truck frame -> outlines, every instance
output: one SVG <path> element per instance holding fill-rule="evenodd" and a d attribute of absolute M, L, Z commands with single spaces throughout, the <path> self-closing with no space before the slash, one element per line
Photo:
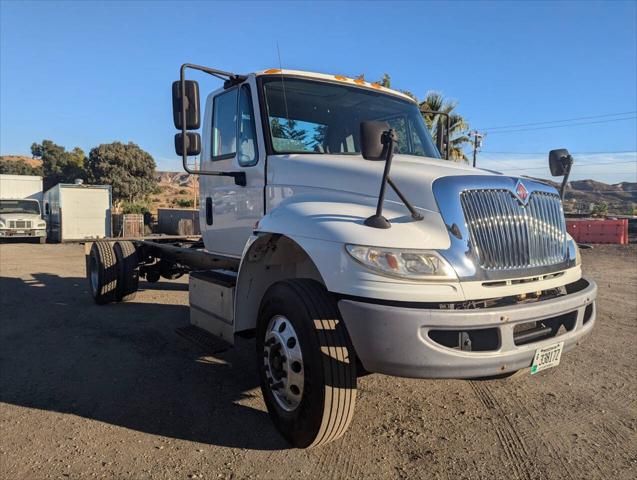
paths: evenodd
<path fill-rule="evenodd" d="M 96 303 L 131 300 L 142 277 L 151 282 L 190 273 L 191 323 L 233 344 L 236 335 L 255 336 L 257 366 L 265 403 L 276 428 L 295 448 L 317 447 L 343 436 L 353 418 L 358 376 L 374 373 L 417 378 L 469 378 L 506 376 L 529 368 L 532 374 L 558 365 L 562 353 L 573 348 L 590 333 L 595 322 L 596 284 L 582 275 L 578 247 L 566 231 L 560 193 L 550 185 L 535 180 L 506 176 L 449 161 L 447 133 L 431 140 L 415 102 L 407 96 L 377 84 L 341 76 L 275 69 L 244 75 L 185 63 L 173 88 L 175 148 L 187 172 L 200 175 L 200 223 L 203 240 L 189 243 L 140 240 L 92 243 L 87 249 L 87 277 Z M 185 78 L 186 70 L 197 70 L 224 80 L 222 87 L 208 95 L 202 122 L 198 83 Z M 567 178 L 573 161 L 566 150 L 552 150 L 548 156 L 552 175 Z M 201 171 L 187 166 L 188 156 L 201 154 Z"/>

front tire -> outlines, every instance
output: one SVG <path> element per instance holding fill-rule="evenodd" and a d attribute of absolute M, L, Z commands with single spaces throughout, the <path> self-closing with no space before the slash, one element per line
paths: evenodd
<path fill-rule="evenodd" d="M 294 279 L 276 283 L 269 288 L 262 301 L 257 326 L 257 357 L 261 388 L 267 408 L 277 430 L 294 446 L 300 448 L 314 447 L 328 443 L 342 436 L 348 428 L 353 416 L 356 394 L 356 361 L 354 351 L 344 324 L 340 317 L 335 301 L 322 285 L 315 281 L 307 279 Z"/>

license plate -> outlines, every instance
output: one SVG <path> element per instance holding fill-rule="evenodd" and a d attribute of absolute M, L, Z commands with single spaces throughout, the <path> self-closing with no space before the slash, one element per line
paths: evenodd
<path fill-rule="evenodd" d="M 559 343 L 537 349 L 535 355 L 531 368 L 531 374 L 534 374 L 546 369 L 559 365 L 564 342 Z"/>

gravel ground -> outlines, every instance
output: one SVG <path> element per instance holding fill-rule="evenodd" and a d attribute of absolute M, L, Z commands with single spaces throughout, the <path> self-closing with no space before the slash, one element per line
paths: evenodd
<path fill-rule="evenodd" d="M 637 247 L 602 246 L 583 251 L 585 271 L 599 282 L 598 322 L 591 337 L 577 349 L 564 356 L 560 367 L 535 375 L 488 381 L 414 380 L 372 375 L 360 379 L 357 411 L 350 429 L 343 439 L 325 447 L 308 451 L 289 449 L 270 424 L 257 384 L 252 341 L 244 341 L 235 349 L 212 357 L 175 333 L 175 329 L 188 324 L 187 280 L 142 285 L 135 302 L 98 307 L 92 303 L 84 275 L 83 247 L 78 245 L 0 245 L 0 477 L 8 479 L 80 478 L 155 479 L 326 478 L 609 479 L 637 478 L 637 312 Z"/>

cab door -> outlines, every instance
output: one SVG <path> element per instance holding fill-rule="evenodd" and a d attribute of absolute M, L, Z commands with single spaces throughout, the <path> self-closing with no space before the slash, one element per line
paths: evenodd
<path fill-rule="evenodd" d="M 244 172 L 246 177 L 246 186 L 237 185 L 233 177 L 200 175 L 200 225 L 205 246 L 208 251 L 240 258 L 245 244 L 252 232 L 256 223 L 264 215 L 265 159 L 265 151 L 262 132 L 258 125 L 258 102 L 256 96 L 256 83 L 253 76 L 242 84 L 211 94 L 206 103 L 206 115 L 204 121 L 204 136 L 201 163 L 202 171 Z"/>

